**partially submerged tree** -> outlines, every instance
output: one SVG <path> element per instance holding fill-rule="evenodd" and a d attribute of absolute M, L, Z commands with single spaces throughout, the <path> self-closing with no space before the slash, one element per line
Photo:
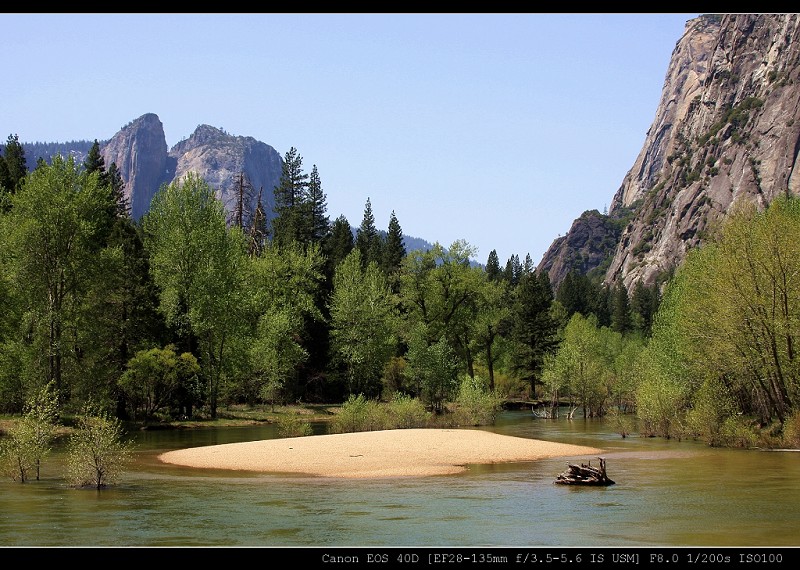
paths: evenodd
<path fill-rule="evenodd" d="M 133 447 L 131 442 L 125 439 L 125 433 L 120 420 L 97 408 L 93 403 L 89 402 L 84 407 L 78 420 L 76 429 L 70 437 L 67 448 L 67 480 L 73 487 L 93 487 L 99 490 L 118 481 L 131 457 Z"/>
<path fill-rule="evenodd" d="M 58 409 L 58 399 L 52 380 L 29 399 L 23 417 L 9 430 L 9 437 L 0 442 L 0 456 L 3 465 L 8 471 L 12 479 L 23 483 L 30 479 L 31 472 L 35 471 L 35 479 L 39 481 L 41 463 L 42 459 L 49 454 L 57 425 Z"/>

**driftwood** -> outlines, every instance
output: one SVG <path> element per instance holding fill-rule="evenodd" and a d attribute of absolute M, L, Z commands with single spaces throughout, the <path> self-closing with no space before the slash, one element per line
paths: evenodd
<path fill-rule="evenodd" d="M 599 456 L 600 465 L 599 469 L 591 466 L 591 462 L 579 466 L 574 464 L 568 464 L 568 470 L 558 475 L 555 481 L 556 484 L 573 485 L 582 485 L 605 486 L 614 484 L 616 483 L 607 476 L 606 469 L 605 458 Z"/>

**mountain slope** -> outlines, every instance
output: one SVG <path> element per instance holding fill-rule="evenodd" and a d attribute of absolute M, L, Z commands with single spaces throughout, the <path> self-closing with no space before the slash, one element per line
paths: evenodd
<path fill-rule="evenodd" d="M 763 206 L 782 193 L 796 194 L 800 188 L 800 175 L 796 169 L 800 137 L 800 14 L 732 14 L 700 16 L 687 22 L 683 36 L 678 40 L 668 67 L 660 102 L 640 153 L 612 200 L 609 217 L 627 222 L 620 233 L 603 280 L 610 284 L 621 279 L 630 290 L 638 279 L 649 285 L 682 262 L 689 250 L 702 244 L 714 227 L 729 214 L 739 201 L 751 201 Z M 570 254 L 551 247 L 538 267 L 549 271 L 552 283 L 559 284 L 565 274 L 558 272 L 555 257 Z"/>

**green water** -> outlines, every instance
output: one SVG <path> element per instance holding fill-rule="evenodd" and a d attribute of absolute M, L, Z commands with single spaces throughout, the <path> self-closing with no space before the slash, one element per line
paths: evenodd
<path fill-rule="evenodd" d="M 554 478 L 567 467 L 565 458 L 499 465 L 476 465 L 459 475 L 387 480 L 342 480 L 189 469 L 160 463 L 156 454 L 171 449 L 277 437 L 272 427 L 259 427 L 143 432 L 136 434 L 137 456 L 118 484 L 102 491 L 69 489 L 61 479 L 60 453 L 48 457 L 41 480 L 22 484 L 0 479 L 0 545 L 7 546 L 489 546 L 800 546 L 800 453 L 710 448 L 700 443 L 618 436 L 601 420 L 538 420 L 526 412 L 504 412 L 490 431 L 520 437 L 549 440 L 603 448 L 609 475 L 617 484 L 607 487 L 578 487 L 554 485 Z"/>

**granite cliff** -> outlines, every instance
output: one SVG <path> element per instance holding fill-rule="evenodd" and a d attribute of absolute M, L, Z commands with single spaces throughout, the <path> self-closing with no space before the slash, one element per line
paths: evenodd
<path fill-rule="evenodd" d="M 557 238 L 536 269 L 548 271 L 552 282 L 557 286 L 570 269 L 601 271 L 607 285 L 621 280 L 630 290 L 639 279 L 649 286 L 680 264 L 689 250 L 702 244 L 739 201 L 751 201 L 763 207 L 780 194 L 800 191 L 800 174 L 796 168 L 800 138 L 800 14 L 728 14 L 700 16 L 687 22 L 683 36 L 677 41 L 666 74 L 661 99 L 641 151 L 613 198 L 606 225 L 620 230 L 598 234 L 577 221 L 565 238 Z M 582 265 L 572 262 L 580 251 L 600 249 L 594 241 L 603 240 L 610 255 L 603 259 L 596 255 Z M 607 248 L 610 236 L 617 244 Z"/>
<path fill-rule="evenodd" d="M 280 179 L 282 159 L 274 148 L 251 137 L 235 136 L 208 125 L 199 125 L 190 137 L 178 143 L 168 150 L 162 124 L 157 115 L 148 112 L 124 127 L 108 141 L 101 143 L 100 147 L 106 166 L 115 161 L 125 183 L 124 192 L 130 203 L 132 216 L 137 220 L 149 209 L 150 201 L 161 186 L 180 179 L 192 170 L 212 186 L 229 211 L 234 208 L 239 174 L 244 174 L 253 190 L 250 205 L 253 209 L 262 189 L 262 202 L 267 212 L 272 212 L 273 189 Z"/>

